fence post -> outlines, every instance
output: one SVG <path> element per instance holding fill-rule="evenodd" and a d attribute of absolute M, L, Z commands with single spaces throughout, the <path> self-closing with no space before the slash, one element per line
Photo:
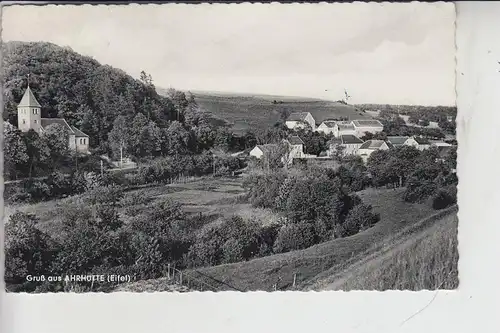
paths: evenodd
<path fill-rule="evenodd" d="M 182 277 L 183 277 L 182 271 L 181 270 L 179 274 L 180 278 L 179 276 L 180 281 L 180 285 L 182 285 L 183 281 Z"/>
<path fill-rule="evenodd" d="M 297 286 L 296 285 L 296 273 L 294 273 L 293 278 L 293 287 Z"/>
<path fill-rule="evenodd" d="M 277 284 L 273 284 L 275 285 L 273 287 L 275 292 L 277 289 Z"/>
<path fill-rule="evenodd" d="M 167 276 L 170 281 L 170 262 L 167 266 Z"/>
<path fill-rule="evenodd" d="M 175 283 L 175 265 L 172 270 L 172 278 L 174 281 Z"/>

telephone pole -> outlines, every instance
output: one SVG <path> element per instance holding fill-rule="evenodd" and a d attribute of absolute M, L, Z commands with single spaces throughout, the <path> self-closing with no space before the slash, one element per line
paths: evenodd
<path fill-rule="evenodd" d="M 123 169 L 123 144 L 121 144 L 120 149 L 120 169 Z"/>

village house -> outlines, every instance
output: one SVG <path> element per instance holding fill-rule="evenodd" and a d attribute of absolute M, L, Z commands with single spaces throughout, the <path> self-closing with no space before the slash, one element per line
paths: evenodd
<path fill-rule="evenodd" d="M 325 120 L 319 125 L 316 131 L 324 133 L 328 135 L 329 134 L 334 133 L 335 126 L 337 122 L 333 120 Z"/>
<path fill-rule="evenodd" d="M 305 154 L 304 153 L 304 143 L 300 137 L 298 136 L 292 136 L 292 137 L 282 140 L 290 146 L 290 158 L 304 158 Z"/>
<path fill-rule="evenodd" d="M 392 146 L 397 147 L 403 146 L 410 138 L 411 137 L 406 136 L 388 136 L 387 138 L 387 142 L 391 144 Z"/>
<path fill-rule="evenodd" d="M 273 152 L 277 152 L 280 148 L 280 145 L 276 144 L 266 144 L 264 145 L 258 145 L 253 148 L 249 153 L 249 155 L 254 157 L 258 159 L 263 159 L 263 161 L 268 160 L 264 157 L 269 157 Z M 281 156 L 280 161 L 285 165 L 289 165 L 293 163 L 294 158 L 293 154 L 299 152 L 291 150 L 287 155 Z M 304 153 L 302 157 L 308 157 Z"/>
<path fill-rule="evenodd" d="M 390 149 L 391 144 L 386 142 L 382 140 L 367 140 L 360 146 L 358 150 L 358 154 L 363 160 L 366 163 L 368 159 L 373 152 L 377 150 L 386 150 Z"/>
<path fill-rule="evenodd" d="M 334 156 L 337 152 L 337 150 L 340 146 L 342 149 L 342 153 L 344 156 L 349 155 L 356 155 L 359 149 L 363 143 L 363 141 L 357 137 L 353 135 L 342 135 L 338 138 L 334 138 L 328 142 L 329 148 L 327 152 L 327 156 Z"/>
<path fill-rule="evenodd" d="M 344 121 L 342 122 L 338 122 L 336 123 L 334 128 L 333 135 L 338 138 L 343 135 L 356 135 L 356 131 L 355 128 L 351 122 L 348 122 Z"/>
<path fill-rule="evenodd" d="M 313 131 L 316 129 L 316 125 L 315 120 L 311 114 L 312 113 L 306 112 L 295 112 L 290 114 L 288 118 L 286 119 L 285 124 L 289 129 L 297 129 L 306 128 L 308 125 Z"/>
<path fill-rule="evenodd" d="M 418 149 L 420 150 L 424 150 L 430 148 L 431 146 L 431 144 L 429 140 L 425 138 L 421 137 L 417 137 L 416 136 L 409 138 L 405 143 L 406 145 L 413 146 Z"/>
<path fill-rule="evenodd" d="M 266 144 L 264 145 L 258 145 L 253 148 L 249 153 L 249 155 L 258 158 L 256 159 L 260 159 L 265 153 L 268 153 L 278 148 L 278 145 L 274 144 Z"/>
<path fill-rule="evenodd" d="M 23 132 L 27 132 L 32 129 L 39 134 L 42 134 L 47 127 L 54 124 L 58 124 L 65 128 L 69 135 L 69 149 L 80 153 L 89 154 L 89 136 L 81 131 L 77 128 L 68 124 L 64 118 L 41 118 L 41 106 L 28 85 L 28 86 L 22 98 L 17 107 L 18 113 L 18 128 Z"/>
<path fill-rule="evenodd" d="M 355 129 L 355 135 L 359 137 L 362 137 L 367 133 L 375 134 L 383 131 L 384 128 L 382 123 L 380 121 L 376 120 L 353 120 L 352 123 Z"/>
<path fill-rule="evenodd" d="M 387 142 L 391 144 L 392 146 L 397 147 L 404 145 L 408 146 L 412 146 L 420 150 L 428 149 L 429 148 L 433 145 L 437 146 L 438 145 L 449 145 L 449 144 L 442 142 L 436 142 L 432 143 L 428 140 L 424 138 L 420 137 L 395 136 L 391 136 L 387 137 Z"/>

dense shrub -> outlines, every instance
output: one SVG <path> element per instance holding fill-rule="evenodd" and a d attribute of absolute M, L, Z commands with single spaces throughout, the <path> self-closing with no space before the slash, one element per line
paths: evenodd
<path fill-rule="evenodd" d="M 275 253 L 280 253 L 287 252 L 295 250 L 304 249 L 311 246 L 315 244 L 315 239 L 314 226 L 309 223 L 302 223 L 298 224 L 288 224 L 283 226 L 278 233 L 275 243 L 273 248 Z"/>
<path fill-rule="evenodd" d="M 406 189 L 403 195 L 403 199 L 408 202 L 415 203 L 419 202 L 423 202 L 426 200 L 436 192 L 438 186 L 435 182 L 431 181 L 423 181 L 419 182 L 417 181 L 409 184 Z"/>
<path fill-rule="evenodd" d="M 229 263 L 238 262 L 244 260 L 244 248 L 243 246 L 237 238 L 229 238 L 224 244 L 222 248 L 223 256 L 222 263 Z"/>
<path fill-rule="evenodd" d="M 245 178 L 243 185 L 248 191 L 248 197 L 250 202 L 254 207 L 271 208 L 275 205 L 275 200 L 279 193 L 281 187 L 287 176 L 282 172 L 270 172 L 272 173 L 256 174 L 252 174 Z"/>
<path fill-rule="evenodd" d="M 349 212 L 342 226 L 342 232 L 344 237 L 350 236 L 355 234 L 372 226 L 379 221 L 380 218 L 379 215 L 372 212 L 372 207 L 361 203 L 353 207 Z"/>
<path fill-rule="evenodd" d="M 437 210 L 446 208 L 456 203 L 457 201 L 457 187 L 455 186 L 447 186 L 449 187 L 439 189 L 433 197 L 432 207 Z"/>
<path fill-rule="evenodd" d="M 26 275 L 31 275 L 35 276 L 46 275 L 50 273 L 50 264 L 57 250 L 48 236 L 43 233 L 36 227 L 38 220 L 34 215 L 17 212 L 10 217 L 9 221 L 5 226 L 5 280 L 7 284 L 23 284 L 27 287 Z"/>

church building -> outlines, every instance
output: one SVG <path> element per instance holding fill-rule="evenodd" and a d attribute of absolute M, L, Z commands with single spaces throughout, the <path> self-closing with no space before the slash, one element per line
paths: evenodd
<path fill-rule="evenodd" d="M 89 153 L 89 136 L 81 131 L 77 128 L 68 124 L 64 118 L 41 118 L 41 106 L 28 85 L 28 86 L 17 108 L 18 110 L 18 127 L 22 132 L 26 132 L 32 129 L 39 134 L 43 133 L 44 129 L 53 124 L 60 124 L 68 131 L 69 137 L 69 149 L 82 153 L 87 154 Z"/>

